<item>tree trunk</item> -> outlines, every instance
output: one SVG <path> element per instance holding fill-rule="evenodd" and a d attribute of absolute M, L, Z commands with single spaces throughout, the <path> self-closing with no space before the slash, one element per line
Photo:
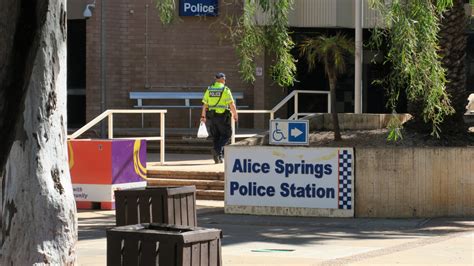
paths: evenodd
<path fill-rule="evenodd" d="M 77 226 L 75 205 L 67 162 L 66 137 L 66 9 L 65 0 L 31 1 L 5 0 L 1 3 L 13 7 L 2 12 L 8 17 L 8 12 L 14 10 L 17 17 L 0 21 L 5 25 L 17 28 L 12 45 L 7 46 L 7 54 L 11 58 L 9 67 L 23 65 L 22 71 L 12 76 L 0 72 L 1 84 L 10 84 L 2 88 L 1 95 L 14 95 L 11 90 L 16 89 L 24 93 L 17 98 L 7 96 L 6 101 L 20 100 L 13 103 L 18 106 L 20 112 L 15 122 L 15 138 L 10 150 L 2 182 L 2 231 L 0 243 L 1 256 L 0 265 L 30 265 L 37 264 L 60 265 L 74 265 L 76 260 L 75 245 L 77 238 Z M 5 110 L 0 110 L 0 118 L 5 118 Z M 27 39 L 29 43 L 18 46 Z M 27 33 L 22 33 L 19 29 L 26 29 Z"/>
<path fill-rule="evenodd" d="M 468 93 L 466 89 L 466 69 L 465 65 L 467 38 L 466 31 L 468 19 L 465 13 L 464 4 L 464 0 L 454 0 L 454 6 L 442 15 L 440 31 L 440 53 L 442 57 L 442 63 L 447 72 L 447 78 L 448 82 L 446 88 L 447 91 L 450 96 L 451 103 L 456 112 L 454 115 L 445 118 L 445 123 L 442 125 L 443 135 L 446 133 L 467 132 L 467 125 L 464 124 L 463 118 L 467 101 Z"/>
<path fill-rule="evenodd" d="M 23 102 L 33 66 L 33 61 L 36 54 L 35 47 L 39 41 L 37 28 L 40 21 L 44 19 L 40 14 L 45 14 L 46 7 L 29 3 L 29 1 L 3 0 L 0 4 L 0 59 L 0 99 L 0 140 L 0 173 L 3 172 L 15 134 L 15 128 L 22 112 Z"/>
<path fill-rule="evenodd" d="M 334 140 L 339 141 L 337 140 L 341 140 L 341 136 L 338 118 L 338 114 L 336 110 L 336 85 L 337 79 L 333 77 L 329 77 L 330 92 L 331 98 L 331 110 L 333 126 L 334 136 Z"/>

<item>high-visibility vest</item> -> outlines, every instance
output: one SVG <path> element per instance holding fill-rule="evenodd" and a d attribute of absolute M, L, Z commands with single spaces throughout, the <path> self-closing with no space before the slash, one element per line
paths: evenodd
<path fill-rule="evenodd" d="M 214 84 L 208 87 L 203 97 L 202 102 L 208 106 L 209 110 L 213 110 L 217 113 L 223 113 L 229 109 L 229 105 L 234 101 L 231 92 L 229 88 L 223 84 L 216 81 Z"/>

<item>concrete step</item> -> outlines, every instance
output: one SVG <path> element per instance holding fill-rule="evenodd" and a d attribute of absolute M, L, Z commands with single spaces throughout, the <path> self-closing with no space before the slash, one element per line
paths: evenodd
<path fill-rule="evenodd" d="M 196 190 L 196 198 L 200 200 L 224 200 L 224 190 Z"/>
<path fill-rule="evenodd" d="M 147 185 L 150 186 L 188 186 L 192 185 L 196 186 L 196 189 L 203 190 L 222 190 L 223 192 L 225 184 L 224 181 L 218 180 L 207 180 L 187 179 L 148 179 Z"/>
<path fill-rule="evenodd" d="M 147 173 L 148 178 L 167 179 L 183 179 L 206 180 L 219 180 L 224 181 L 224 173 L 222 172 L 206 172 L 198 171 L 194 172 L 184 171 L 177 171 L 155 170 L 148 170 Z"/>

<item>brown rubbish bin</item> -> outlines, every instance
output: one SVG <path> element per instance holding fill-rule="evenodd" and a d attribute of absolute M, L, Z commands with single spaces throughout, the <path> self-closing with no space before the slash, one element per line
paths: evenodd
<path fill-rule="evenodd" d="M 143 223 L 159 223 L 192 226 L 197 226 L 196 207 L 196 190 L 195 186 L 184 186 L 182 187 L 150 187 L 139 189 L 119 190 L 115 191 L 116 217 L 116 225 L 119 226 Z"/>
<path fill-rule="evenodd" d="M 117 227 L 107 230 L 107 265 L 112 266 L 123 265 L 130 266 L 139 265 L 182 266 L 186 265 L 191 266 L 222 266 L 221 245 L 222 231 L 218 229 L 212 229 L 195 227 L 161 224 L 139 224 Z"/>

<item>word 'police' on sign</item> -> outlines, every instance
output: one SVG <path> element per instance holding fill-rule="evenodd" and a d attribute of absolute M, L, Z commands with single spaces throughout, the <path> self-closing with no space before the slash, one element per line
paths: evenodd
<path fill-rule="evenodd" d="M 218 6 L 218 0 L 180 0 L 179 15 L 182 16 L 217 16 Z"/>
<path fill-rule="evenodd" d="M 227 146 L 225 153 L 225 174 L 226 186 L 225 199 L 226 205 L 243 206 L 261 206 L 284 207 L 317 208 L 348 210 L 351 215 L 353 214 L 352 182 L 353 178 L 353 148 L 316 148 L 294 147 L 280 147 L 258 146 L 254 147 L 242 146 Z"/>

